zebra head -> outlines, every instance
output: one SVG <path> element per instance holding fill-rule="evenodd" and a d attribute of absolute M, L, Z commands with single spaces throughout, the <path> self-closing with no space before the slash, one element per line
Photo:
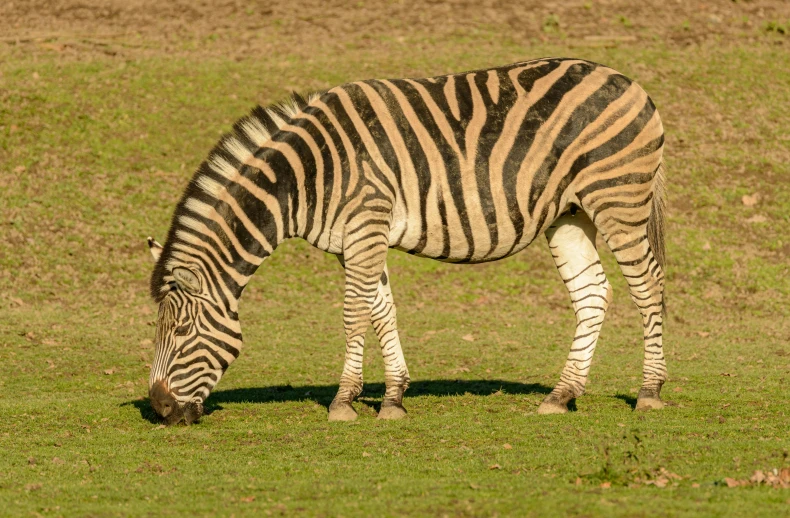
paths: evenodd
<path fill-rule="evenodd" d="M 156 349 L 149 380 L 149 394 L 151 405 L 167 425 L 175 424 L 183 420 L 189 425 L 200 418 L 203 413 L 203 403 L 228 367 L 240 352 L 242 340 L 237 313 L 219 300 L 210 284 L 210 278 L 198 264 L 179 264 L 169 260 L 167 265 L 159 265 L 167 268 L 160 289 L 155 341 Z M 164 248 L 150 237 L 147 243 L 157 264 Z"/>

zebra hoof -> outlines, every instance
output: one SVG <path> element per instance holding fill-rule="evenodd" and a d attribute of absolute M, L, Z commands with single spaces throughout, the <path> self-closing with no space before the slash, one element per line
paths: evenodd
<path fill-rule="evenodd" d="M 400 419 L 406 417 L 407 413 L 404 407 L 400 405 L 391 405 L 389 406 L 382 406 L 378 415 L 378 419 L 389 420 L 395 420 Z"/>
<path fill-rule="evenodd" d="M 551 401 L 543 401 L 536 412 L 541 415 L 558 414 L 564 414 L 568 412 L 567 406 Z"/>
<path fill-rule="evenodd" d="M 636 405 L 635 410 L 639 411 L 650 410 L 658 410 L 663 409 L 665 405 L 660 399 L 656 398 L 651 398 L 638 398 Z"/>
<path fill-rule="evenodd" d="M 336 405 L 332 404 L 329 409 L 328 420 L 331 421 L 354 421 L 357 417 L 357 413 L 349 402 Z"/>

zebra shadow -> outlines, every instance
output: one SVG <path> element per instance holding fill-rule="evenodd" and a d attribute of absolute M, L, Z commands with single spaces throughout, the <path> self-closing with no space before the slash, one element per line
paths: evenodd
<path fill-rule="evenodd" d="M 263 404 L 287 402 L 311 401 L 328 408 L 339 388 L 338 384 L 328 385 L 294 385 L 289 384 L 263 387 L 224 389 L 214 391 L 204 403 L 204 416 L 224 409 L 223 404 L 236 403 Z M 549 394 L 553 387 L 535 383 L 524 383 L 501 380 L 425 380 L 412 382 L 404 398 L 404 404 L 408 409 L 408 398 L 418 396 L 427 396 L 448 397 L 464 395 L 489 396 L 496 394 L 524 395 L 533 394 Z M 358 402 L 379 411 L 386 386 L 382 383 L 366 383 L 362 392 L 358 398 Z M 147 399 L 124 402 L 122 406 L 132 405 L 138 409 L 142 417 L 152 423 L 159 423 L 160 419 L 155 413 Z M 573 400 L 569 406 L 570 411 L 576 410 Z"/>
<path fill-rule="evenodd" d="M 628 405 L 630 406 L 633 411 L 636 407 L 637 402 L 637 398 L 633 396 L 625 394 L 618 394 L 614 396 L 614 397 L 623 401 Z"/>

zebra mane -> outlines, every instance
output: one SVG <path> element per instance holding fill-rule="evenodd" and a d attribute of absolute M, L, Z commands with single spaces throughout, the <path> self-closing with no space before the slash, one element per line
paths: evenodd
<path fill-rule="evenodd" d="M 242 164 L 254 155 L 257 150 L 269 141 L 274 134 L 287 124 L 308 104 L 319 97 L 321 93 L 311 93 L 304 97 L 294 91 L 288 98 L 265 107 L 257 106 L 233 125 L 232 131 L 223 135 L 193 176 L 176 207 L 161 255 L 155 266 L 150 282 L 150 292 L 153 299 L 158 303 L 170 289 L 168 285 L 173 278 L 168 268 L 168 263 L 172 258 L 172 246 L 179 228 L 179 217 L 191 211 L 188 206 L 191 199 L 210 194 L 216 196 L 218 192 L 237 178 L 241 168 L 237 164 Z"/>

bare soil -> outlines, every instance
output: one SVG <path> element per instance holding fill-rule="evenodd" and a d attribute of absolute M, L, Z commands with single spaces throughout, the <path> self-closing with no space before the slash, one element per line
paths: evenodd
<path fill-rule="evenodd" d="M 287 2 L 224 0 L 97 0 L 17 0 L 0 3 L 0 54 L 13 50 L 25 52 L 58 52 L 76 55 L 96 53 L 135 55 L 156 53 L 183 54 L 203 53 L 241 59 L 260 54 L 278 53 L 307 56 L 317 48 L 375 47 L 385 41 L 408 43 L 417 35 L 438 40 L 474 33 L 484 27 L 495 28 L 500 37 L 523 43 L 536 40 L 560 39 L 579 46 L 606 46 L 662 40 L 670 45 L 685 45 L 707 41 L 758 38 L 766 32 L 787 31 L 790 26 L 790 3 L 785 0 L 641 0 L 522 1 L 488 0 L 481 1 L 459 0 L 418 2 L 373 0 L 354 2 L 338 0 L 294 0 Z"/>

